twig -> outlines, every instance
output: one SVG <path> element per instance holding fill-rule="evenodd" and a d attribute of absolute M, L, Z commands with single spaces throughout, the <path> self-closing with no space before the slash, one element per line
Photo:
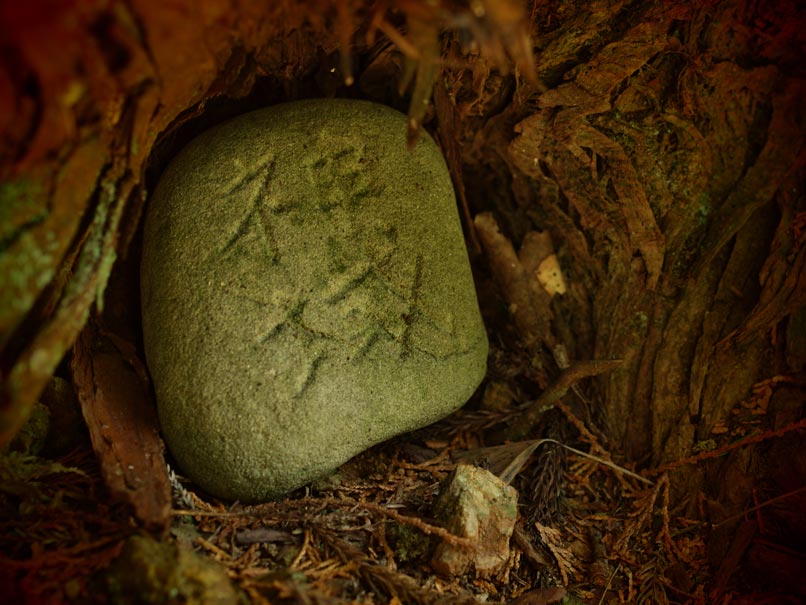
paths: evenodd
<path fill-rule="evenodd" d="M 197 537 L 195 541 L 196 544 L 211 553 L 224 560 L 231 560 L 233 556 L 214 544 L 208 541 L 201 537 Z"/>
<path fill-rule="evenodd" d="M 523 413 L 521 418 L 513 422 L 511 430 L 507 434 L 508 439 L 519 440 L 528 435 L 536 425 L 543 413 L 555 405 L 560 399 L 566 395 L 570 387 L 581 379 L 599 375 L 616 369 L 622 365 L 622 360 L 593 360 L 589 361 L 578 362 L 562 372 L 556 381 L 541 393 L 539 397 L 531 403 Z"/>
<path fill-rule="evenodd" d="M 475 549 L 475 541 L 455 535 L 443 528 L 429 524 L 418 518 L 403 515 L 393 510 L 374 503 L 362 502 L 350 498 L 340 499 L 326 498 L 325 501 L 336 503 L 351 504 L 383 515 L 400 523 L 406 524 L 416 528 L 426 535 L 435 535 L 449 544 L 453 546 L 471 549 Z"/>
<path fill-rule="evenodd" d="M 549 442 L 554 443 L 580 456 L 593 460 L 618 472 L 629 476 L 641 482 L 649 485 L 653 485 L 652 481 L 636 473 L 603 458 L 579 450 L 555 440 L 546 438 L 538 441 L 545 442 Z"/>
<path fill-rule="evenodd" d="M 675 461 L 663 466 L 646 471 L 650 476 L 659 475 L 675 470 L 687 465 L 695 464 L 707 459 L 717 458 L 730 451 L 748 445 L 779 437 L 793 431 L 806 429 L 806 418 L 799 421 L 786 425 L 778 429 L 749 436 L 736 442 L 724 446 L 719 448 Z"/>
<path fill-rule="evenodd" d="M 806 491 L 806 485 L 781 495 L 767 500 L 757 505 L 745 510 L 738 514 L 727 518 L 715 524 L 712 524 L 710 528 L 715 529 L 723 525 L 739 520 L 748 514 L 762 509 L 773 504 L 791 497 L 800 493 Z"/>
<path fill-rule="evenodd" d="M 606 595 L 612 584 L 612 582 L 620 568 L 620 562 L 612 571 L 608 578 L 606 583 L 603 589 L 599 600 L 598 605 L 602 604 Z"/>
<path fill-rule="evenodd" d="M 304 557 L 308 548 L 310 544 L 311 538 L 311 531 L 306 528 L 304 535 L 303 542 L 297 554 L 289 566 L 290 569 L 297 569 L 300 563 Z"/>

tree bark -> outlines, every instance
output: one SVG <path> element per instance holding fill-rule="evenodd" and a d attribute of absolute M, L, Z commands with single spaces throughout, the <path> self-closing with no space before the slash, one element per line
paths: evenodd
<path fill-rule="evenodd" d="M 591 2 L 532 2 L 524 14 L 493 10 L 518 3 L 484 3 L 490 13 L 477 19 L 454 7 L 429 16 L 434 4 L 398 1 L 395 12 L 348 0 L 262 3 L 133 0 L 90 4 L 4 3 L 0 8 L 3 47 L 0 76 L 1 188 L 0 287 L 0 444 L 14 435 L 86 322 L 93 303 L 100 314 L 104 289 L 116 258 L 127 256 L 150 187 L 164 162 L 193 132 L 222 117 L 280 100 L 336 93 L 388 100 L 383 76 L 414 66 L 414 107 L 437 81 L 436 120 L 417 108 L 412 116 L 434 128 L 456 178 L 458 192 L 474 212 L 495 211 L 505 234 L 517 243 L 534 229 L 551 234 L 569 291 L 550 300 L 550 335 L 535 349 L 549 367 L 552 347 L 561 343 L 572 361 L 623 360 L 618 368 L 585 384 L 599 423 L 625 460 L 655 467 L 688 457 L 731 430 L 736 408 L 754 401 L 753 385 L 770 384 L 769 402 L 780 384 L 802 381 L 806 360 L 806 204 L 803 196 L 806 131 L 803 14 L 796 1 L 750 3 L 740 0 L 704 3 L 595 0 Z M 722 461 L 672 474 L 680 496 L 692 496 L 716 476 L 755 464 L 738 450 Z M 744 481 L 737 495 L 713 486 L 707 495 L 726 504 L 726 518 L 742 506 L 753 483 Z M 465 53 L 463 33 L 476 37 L 486 54 Z M 407 61 L 392 55 L 381 31 L 409 54 Z M 439 51 L 447 59 L 440 73 L 429 60 Z M 523 31 L 529 31 L 534 57 L 524 45 Z M 498 69 L 512 57 L 515 74 Z M 343 76 L 334 83 L 327 76 L 340 66 Z"/>

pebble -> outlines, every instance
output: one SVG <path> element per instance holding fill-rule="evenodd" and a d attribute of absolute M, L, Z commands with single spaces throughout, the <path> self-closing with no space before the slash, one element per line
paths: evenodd
<path fill-rule="evenodd" d="M 443 486 L 435 504 L 435 511 L 446 529 L 455 535 L 471 540 L 476 548 L 470 549 L 443 542 L 438 545 L 431 559 L 431 565 L 439 573 L 450 578 L 473 572 L 476 577 L 489 578 L 504 570 L 510 557 L 510 541 L 517 518 L 518 493 L 515 489 L 487 470 L 469 464 L 459 464 Z"/>

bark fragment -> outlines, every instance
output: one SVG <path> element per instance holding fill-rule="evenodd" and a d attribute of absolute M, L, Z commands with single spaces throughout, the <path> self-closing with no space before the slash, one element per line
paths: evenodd
<path fill-rule="evenodd" d="M 144 368 L 133 368 L 107 338 L 97 333 L 93 325 L 89 323 L 74 347 L 71 367 L 83 413 L 106 484 L 116 499 L 129 503 L 137 517 L 146 527 L 160 531 L 166 530 L 170 521 L 171 493 L 163 452 L 164 447 L 158 431 L 156 414 L 148 397 L 147 385 L 142 378 L 145 374 Z"/>

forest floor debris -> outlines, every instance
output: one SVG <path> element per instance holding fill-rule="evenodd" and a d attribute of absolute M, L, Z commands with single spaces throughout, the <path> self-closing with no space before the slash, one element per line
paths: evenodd
<path fill-rule="evenodd" d="M 758 541 L 758 524 L 764 522 L 764 503 L 747 513 L 756 519 L 720 566 L 710 566 L 706 553 L 709 525 L 689 515 L 697 506 L 671 508 L 668 474 L 655 475 L 653 486 L 600 461 L 570 453 L 548 439 L 538 447 L 501 446 L 485 448 L 485 439 L 495 431 L 482 410 L 463 410 L 439 424 L 373 448 L 341 468 L 338 474 L 279 501 L 252 506 L 228 505 L 205 497 L 172 473 L 174 505 L 170 534 L 165 540 L 178 562 L 190 550 L 217 562 L 249 603 L 443 603 L 511 602 L 535 604 L 570 603 L 725 603 L 740 596 L 729 581 L 745 551 Z M 131 522 L 131 507 L 112 503 L 88 443 L 55 461 L 17 453 L 5 453 L 0 472 L 0 584 L 10 603 L 106 602 L 120 592 L 120 555 L 131 536 L 143 533 Z M 489 577 L 469 573 L 447 576 L 436 573 L 429 561 L 441 542 L 458 552 L 474 544 L 440 526 L 434 515 L 440 486 L 473 450 L 473 461 L 505 475 L 519 492 L 518 521 L 505 565 Z M 602 454 L 603 448 L 587 430 L 567 441 L 579 449 Z M 181 578 L 198 603 L 205 603 L 204 578 L 194 578 Z M 695 466 L 713 452 L 682 462 Z M 758 403 L 770 393 L 759 384 Z M 565 413 L 556 413 L 553 422 L 567 422 Z M 707 592 L 715 579 L 720 593 Z"/>

